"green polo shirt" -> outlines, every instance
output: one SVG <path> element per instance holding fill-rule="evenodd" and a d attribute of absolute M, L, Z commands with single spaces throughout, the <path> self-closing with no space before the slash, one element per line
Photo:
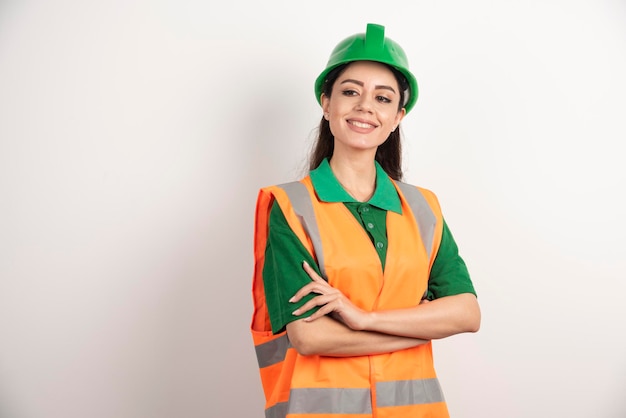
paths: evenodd
<path fill-rule="evenodd" d="M 302 261 L 306 261 L 316 269 L 315 261 L 289 226 L 278 204 L 274 202 L 270 214 L 263 275 L 267 305 L 273 332 L 278 333 L 291 321 L 311 315 L 317 308 L 298 316 L 291 315 L 293 311 L 315 296 L 310 295 L 297 303 L 290 303 L 289 299 L 302 287 L 311 281 L 302 268 Z M 373 196 L 366 202 L 360 202 L 351 197 L 340 184 L 334 175 L 327 160 L 323 160 L 319 167 L 309 173 L 318 198 L 324 202 L 342 202 L 360 223 L 372 241 L 384 270 L 388 243 L 386 227 L 386 217 L 388 210 L 402 214 L 400 198 L 391 180 L 378 163 L 376 163 L 376 186 Z M 476 294 L 464 261 L 458 254 L 458 248 L 444 220 L 442 239 L 430 274 L 427 297 L 429 300 L 464 293 Z"/>

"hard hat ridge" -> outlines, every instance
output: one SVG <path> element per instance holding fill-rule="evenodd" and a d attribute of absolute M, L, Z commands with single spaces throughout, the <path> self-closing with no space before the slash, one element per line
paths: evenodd
<path fill-rule="evenodd" d="M 375 24 L 368 24 L 366 34 L 365 43 L 365 47 L 370 51 L 382 50 L 384 47 L 384 26 L 379 25 Z"/>
<path fill-rule="evenodd" d="M 350 36 L 338 43 L 331 53 L 325 69 L 318 77 L 315 82 L 315 90 L 316 98 L 321 105 L 321 96 L 326 78 L 332 70 L 341 65 L 356 61 L 372 61 L 384 63 L 392 67 L 402 74 L 407 81 L 409 87 L 405 107 L 407 114 L 417 102 L 418 90 L 417 82 L 414 76 L 409 70 L 408 60 L 404 51 L 398 43 L 384 36 L 385 28 L 381 25 L 369 23 L 365 34 L 361 33 Z"/>

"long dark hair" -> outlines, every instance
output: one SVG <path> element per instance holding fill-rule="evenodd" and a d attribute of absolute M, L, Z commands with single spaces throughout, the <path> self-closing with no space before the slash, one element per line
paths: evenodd
<path fill-rule="evenodd" d="M 375 159 L 392 179 L 397 180 L 402 180 L 403 175 L 402 168 L 402 156 L 400 126 L 398 126 L 388 137 L 386 141 L 377 148 Z M 312 170 L 318 167 L 325 158 L 331 158 L 334 150 L 334 137 L 330 129 L 329 121 L 322 117 L 318 128 L 318 135 L 313 145 L 312 151 L 309 158 L 309 169 Z M 324 95 L 330 98 L 334 83 L 350 63 L 339 66 L 328 73 L 322 89 Z M 408 84 L 403 75 L 392 67 L 388 66 L 394 75 L 398 83 L 400 92 L 400 98 L 398 112 L 404 107 L 406 91 L 408 90 Z"/>

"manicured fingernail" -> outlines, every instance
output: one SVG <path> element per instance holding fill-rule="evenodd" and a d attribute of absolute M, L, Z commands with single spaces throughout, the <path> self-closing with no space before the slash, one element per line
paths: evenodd
<path fill-rule="evenodd" d="M 299 310 L 296 310 L 292 312 L 292 315 L 297 316 L 299 312 Z"/>
<path fill-rule="evenodd" d="M 309 266 L 309 264 L 305 261 L 303 261 L 303 266 Z"/>
<path fill-rule="evenodd" d="M 289 299 L 289 302 L 292 303 L 294 302 L 295 298 L 296 297 L 293 297 Z"/>

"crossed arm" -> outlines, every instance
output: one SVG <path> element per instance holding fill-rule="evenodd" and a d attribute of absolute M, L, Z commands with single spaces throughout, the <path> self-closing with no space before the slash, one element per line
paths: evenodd
<path fill-rule="evenodd" d="M 296 302 L 309 293 L 319 294 L 294 312 L 295 316 L 316 306 L 322 307 L 309 317 L 291 322 L 286 327 L 291 342 L 298 352 L 304 355 L 351 356 L 376 354 L 410 348 L 434 340 L 465 332 L 475 332 L 479 329 L 481 317 L 479 305 L 474 294 L 466 293 L 445 297 L 429 302 L 424 302 L 415 307 L 403 309 L 367 312 L 357 307 L 344 295 L 321 278 L 308 264 L 304 263 L 303 267 L 313 281 L 300 289 L 290 301 Z"/>

